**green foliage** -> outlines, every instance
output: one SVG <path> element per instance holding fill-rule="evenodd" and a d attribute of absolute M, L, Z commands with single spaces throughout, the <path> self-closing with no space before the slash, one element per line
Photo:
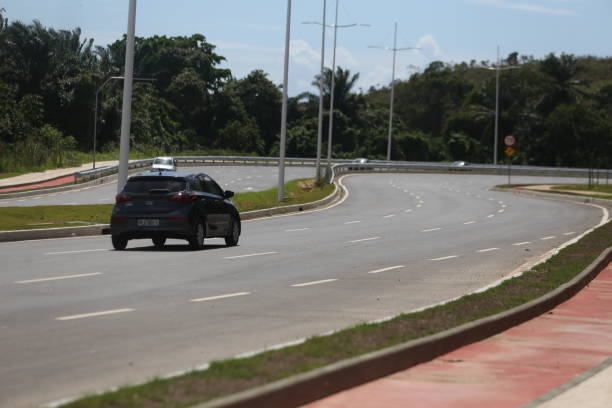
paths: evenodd
<path fill-rule="evenodd" d="M 125 53 L 125 37 L 105 47 L 93 46 L 93 39 L 82 38 L 80 29 L 58 30 L 46 27 L 36 19 L 30 24 L 6 19 L 4 10 L 0 9 L 0 171 L 34 165 L 46 166 L 71 161 L 57 152 L 57 146 L 72 146 L 85 153 L 93 147 L 94 101 L 98 91 L 96 147 L 99 152 L 115 151 L 119 145 L 122 97 L 120 80 L 105 83 L 109 77 L 122 75 Z M 135 71 L 138 78 L 154 78 L 154 82 L 135 82 L 132 105 L 131 148 L 137 152 L 155 155 L 216 149 L 242 154 L 277 155 L 279 146 L 281 99 L 280 89 L 259 69 L 240 79 L 233 78 L 230 71 L 219 66 L 224 60 L 201 33 L 189 36 L 136 38 Z M 513 52 L 501 64 L 517 69 L 500 71 L 499 116 L 499 145 L 506 134 L 517 136 L 515 163 L 558 166 L 606 166 L 612 160 L 612 59 L 550 54 L 540 60 Z M 392 160 L 465 160 L 484 163 L 492 161 L 495 128 L 496 80 L 495 65 L 487 61 L 452 64 L 434 61 L 421 72 L 395 82 L 395 109 L 393 123 Z M 323 74 L 323 147 L 327 141 L 332 75 L 334 79 L 333 156 L 344 158 L 358 157 L 386 158 L 390 87 L 372 88 L 365 93 L 355 90 L 359 75 L 339 66 L 333 74 L 328 68 Z M 319 79 L 317 75 L 312 83 L 316 92 L 307 92 L 289 99 L 286 155 L 315 157 L 318 129 Z M 498 149 L 499 159 L 503 158 L 503 149 Z"/>

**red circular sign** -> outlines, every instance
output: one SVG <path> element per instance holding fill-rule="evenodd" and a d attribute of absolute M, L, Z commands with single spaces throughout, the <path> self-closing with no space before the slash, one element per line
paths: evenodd
<path fill-rule="evenodd" d="M 504 137 L 504 142 L 506 146 L 513 146 L 516 142 L 516 138 L 512 135 L 508 135 Z"/>

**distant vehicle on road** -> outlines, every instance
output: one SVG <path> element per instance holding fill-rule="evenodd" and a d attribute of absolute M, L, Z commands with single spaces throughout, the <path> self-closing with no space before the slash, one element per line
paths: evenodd
<path fill-rule="evenodd" d="M 366 158 L 357 158 L 353 160 L 353 163 L 357 163 L 362 164 L 367 163 L 370 161 Z"/>
<path fill-rule="evenodd" d="M 176 171 L 177 168 L 175 160 L 171 157 L 158 157 L 153 160 L 152 169 L 152 170 L 157 171 Z"/>
<path fill-rule="evenodd" d="M 117 195 L 111 218 L 110 228 L 113 247 L 118 250 L 126 249 L 128 240 L 145 238 L 152 239 L 154 246 L 162 248 L 168 238 L 186 239 L 192 249 L 201 249 L 204 244 L 204 238 L 223 237 L 227 246 L 237 245 L 241 231 L 241 222 L 239 212 L 229 199 L 235 194 L 231 191 L 225 191 L 210 177 L 203 173 L 175 172 L 164 172 L 153 171 L 130 177 L 122 191 Z"/>
<path fill-rule="evenodd" d="M 469 163 L 465 161 L 456 161 L 452 163 L 452 165 L 457 167 L 461 167 L 469 165 Z"/>

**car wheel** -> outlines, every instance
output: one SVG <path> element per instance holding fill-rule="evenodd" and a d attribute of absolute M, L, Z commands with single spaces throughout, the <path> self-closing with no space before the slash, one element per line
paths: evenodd
<path fill-rule="evenodd" d="M 128 240 L 127 238 L 121 236 L 113 235 L 112 238 L 112 242 L 114 249 L 119 250 L 123 250 L 126 248 Z"/>
<path fill-rule="evenodd" d="M 200 219 L 196 225 L 194 229 L 194 235 L 189 238 L 189 244 L 191 248 L 195 250 L 202 249 L 204 245 L 205 229 L 204 224 Z"/>
<path fill-rule="evenodd" d="M 225 237 L 225 241 L 227 246 L 236 246 L 238 243 L 239 238 L 241 231 L 240 224 L 236 219 L 235 217 L 232 217 L 231 234 Z"/>
<path fill-rule="evenodd" d="M 151 239 L 155 247 L 159 248 L 163 247 L 166 241 L 166 238 L 164 237 L 155 237 Z"/>

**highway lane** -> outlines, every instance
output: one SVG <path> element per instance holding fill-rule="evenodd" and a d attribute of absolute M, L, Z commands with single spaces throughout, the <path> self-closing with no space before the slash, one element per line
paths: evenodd
<path fill-rule="evenodd" d="M 0 277 L 0 347 L 4 360 L 0 368 L 0 406 L 24 406 L 147 379 L 210 361 L 374 319 L 378 319 L 459 296 L 507 276 L 527 260 L 534 259 L 598 223 L 603 211 L 591 206 L 525 198 L 505 193 L 485 191 L 488 186 L 504 183 L 504 177 L 427 174 L 352 175 L 344 179 L 350 194 L 344 203 L 327 210 L 244 222 L 240 246 L 226 249 L 219 240 L 208 240 L 205 251 L 189 252 L 183 241 L 171 241 L 165 250 L 155 250 L 147 240 L 130 241 L 127 251 L 112 251 L 109 237 L 65 239 L 0 244 L 3 272 Z"/>
<path fill-rule="evenodd" d="M 261 191 L 276 187 L 278 183 L 278 168 L 270 166 L 183 166 L 178 168 L 179 171 L 204 172 L 214 178 L 224 189 L 231 190 L 237 193 L 255 191 Z M 0 199 L 0 207 L 15 206 L 69 205 L 98 204 L 113 204 L 117 190 L 116 181 L 105 184 L 85 187 L 75 190 L 46 194 L 42 194 L 28 197 L 8 199 Z M 285 180 L 315 177 L 315 169 L 311 167 L 286 167 Z"/>

